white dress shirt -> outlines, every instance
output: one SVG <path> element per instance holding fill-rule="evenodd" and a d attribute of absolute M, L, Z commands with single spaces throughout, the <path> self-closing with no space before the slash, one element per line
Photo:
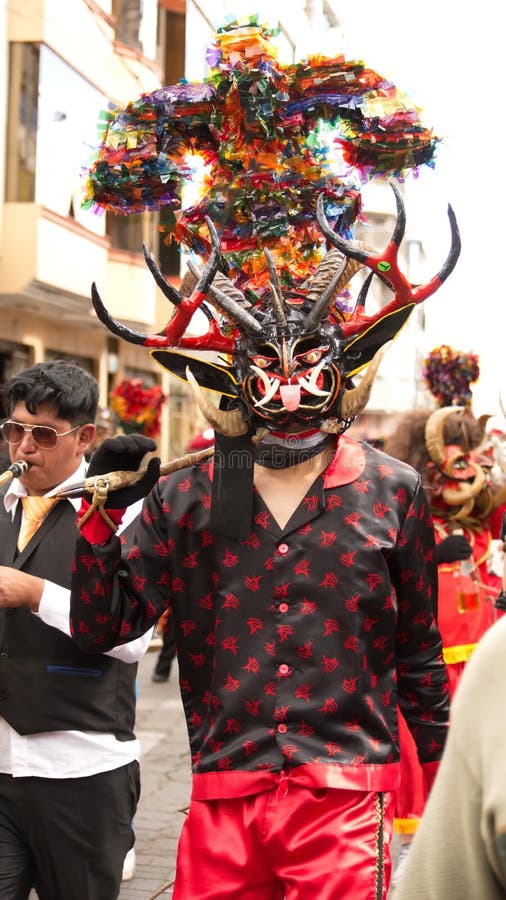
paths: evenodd
<path fill-rule="evenodd" d="M 139 758 L 140 748 L 138 739 L 120 741 L 112 734 L 94 732 L 62 731 L 20 735 L 0 716 L 0 772 L 16 777 L 27 776 L 36 776 L 48 778 L 70 778 L 87 776 L 117 768 Z M 38 612 L 34 612 L 48 625 L 56 628 L 69 636 L 70 591 L 46 579 Z M 140 638 L 112 649 L 104 654 L 127 663 L 133 663 L 140 659 L 148 648 L 153 633 L 152 628 Z M 19 499 L 27 493 L 18 479 L 13 479 L 4 497 L 5 510 L 14 517 Z M 62 487 L 85 476 L 87 464 L 83 461 L 77 471 L 57 487 Z M 124 528 L 140 508 L 141 503 L 129 508 L 120 527 Z M 82 500 L 78 498 L 70 501 L 78 512 Z"/>

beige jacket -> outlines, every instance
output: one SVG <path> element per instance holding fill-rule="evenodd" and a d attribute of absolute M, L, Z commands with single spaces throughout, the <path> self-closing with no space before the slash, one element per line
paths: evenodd
<path fill-rule="evenodd" d="M 506 615 L 496 623 L 483 637 L 466 668 L 452 704 L 450 730 L 442 762 L 398 886 L 395 890 L 395 900 L 498 900 L 506 897 Z"/>

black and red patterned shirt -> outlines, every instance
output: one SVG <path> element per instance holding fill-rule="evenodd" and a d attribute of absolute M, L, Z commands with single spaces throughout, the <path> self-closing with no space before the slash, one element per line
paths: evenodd
<path fill-rule="evenodd" d="M 434 617 L 437 586 L 433 531 L 429 510 L 418 474 L 408 466 L 343 435 L 329 468 L 315 481 L 286 526 L 281 529 L 256 491 L 250 534 L 245 540 L 213 535 L 210 526 L 212 464 L 208 462 L 161 479 L 146 500 L 142 514 L 120 539 L 113 535 L 106 544 L 94 545 L 81 536 L 77 546 L 73 583 L 71 620 L 74 639 L 82 649 L 95 652 L 132 639 L 149 629 L 170 604 L 174 612 L 181 688 L 191 748 L 195 798 L 247 795 L 264 789 L 289 769 L 301 784 L 383 791 L 397 788 L 399 755 L 397 713 L 398 702 L 415 737 L 421 763 L 430 764 L 440 760 L 447 730 L 448 688 L 439 632 Z"/>

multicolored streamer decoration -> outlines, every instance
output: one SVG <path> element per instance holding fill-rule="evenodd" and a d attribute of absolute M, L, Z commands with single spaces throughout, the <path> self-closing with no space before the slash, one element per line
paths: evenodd
<path fill-rule="evenodd" d="M 420 121 L 419 112 L 393 84 L 360 61 L 348 61 L 341 55 L 331 58 L 316 55 L 292 65 L 280 65 L 272 39 L 277 32 L 260 24 L 256 16 L 219 27 L 207 57 L 211 74 L 201 83 L 178 82 L 103 114 L 100 147 L 88 171 L 84 208 L 100 208 L 123 214 L 167 208 L 175 214 L 168 237 L 206 259 L 210 244 L 204 218 L 209 215 L 220 233 L 222 251 L 221 268 L 254 303 L 268 288 L 269 275 L 263 249 L 269 247 L 285 290 L 297 289 L 314 273 L 324 254 L 324 240 L 316 225 L 315 208 L 318 194 L 325 193 L 325 213 L 335 229 L 347 238 L 360 212 L 361 186 L 371 178 L 404 177 L 408 171 L 433 162 L 437 139 Z M 181 210 L 181 186 L 194 178 L 196 155 L 206 164 L 201 196 L 196 205 Z"/>
<path fill-rule="evenodd" d="M 156 385 L 145 389 L 140 378 L 129 379 L 125 378 L 113 390 L 110 395 L 110 407 L 117 414 L 120 429 L 126 433 L 139 433 L 149 437 L 155 438 L 159 436 L 161 428 L 161 408 L 166 399 L 160 386 Z"/>
<path fill-rule="evenodd" d="M 422 374 L 423 380 L 436 401 L 439 407 L 456 406 L 470 407 L 472 402 L 472 394 L 471 385 L 477 381 L 480 375 L 479 358 L 475 353 L 456 350 L 447 345 L 442 345 L 429 352 L 424 360 Z"/>

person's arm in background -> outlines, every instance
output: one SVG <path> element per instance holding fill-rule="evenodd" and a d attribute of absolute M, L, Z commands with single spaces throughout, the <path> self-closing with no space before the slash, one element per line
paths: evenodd
<path fill-rule="evenodd" d="M 473 551 L 471 545 L 464 534 L 457 533 L 449 535 L 438 544 L 435 549 L 435 557 L 437 564 L 448 563 L 467 559 L 471 556 Z"/>
<path fill-rule="evenodd" d="M 9 566 L 1 566 L 0 571 L 0 606 L 15 607 L 25 606 L 31 609 L 32 613 L 40 617 L 48 626 L 53 627 L 70 637 L 70 590 L 60 585 Z M 139 638 L 125 645 L 110 649 L 106 654 L 127 663 L 138 661 L 146 651 L 153 634 L 154 626 Z M 133 522 L 142 508 L 142 498 L 128 508 L 118 531 L 122 531 Z"/>
<path fill-rule="evenodd" d="M 467 665 L 452 702 L 451 721 L 448 738 L 442 761 L 418 829 L 415 835 L 400 881 L 395 890 L 395 900 L 478 900 L 502 900 L 506 895 L 506 780 L 504 776 L 504 761 L 506 750 L 506 718 L 504 714 L 504 686 L 506 682 L 506 619 L 501 619 L 484 635 Z"/>
<path fill-rule="evenodd" d="M 55 628 L 71 638 L 69 617 L 70 613 L 70 590 L 26 572 L 7 566 L 0 566 L 0 608 L 29 607 L 34 615 L 38 615 L 47 625 Z M 109 649 L 108 655 L 128 663 L 138 661 L 146 651 L 152 637 L 153 627 L 149 631 L 127 645 L 122 645 Z M 102 652 L 97 647 L 94 652 Z"/>

